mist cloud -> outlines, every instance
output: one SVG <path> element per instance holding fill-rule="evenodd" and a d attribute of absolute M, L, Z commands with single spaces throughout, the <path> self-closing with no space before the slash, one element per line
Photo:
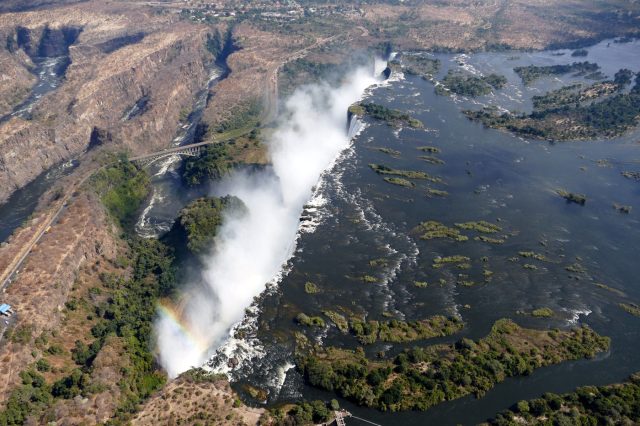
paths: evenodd
<path fill-rule="evenodd" d="M 236 196 L 246 204 L 248 213 L 240 217 L 227 217 L 216 238 L 214 250 L 205 260 L 206 268 L 202 273 L 204 284 L 185 286 L 184 305 L 177 316 L 162 310 L 156 325 L 160 361 L 172 378 L 193 366 L 200 366 L 228 337 L 230 327 L 242 319 L 245 310 L 266 285 L 280 270 L 293 251 L 300 215 L 322 173 L 349 143 L 346 132 L 348 107 L 362 96 L 366 88 L 376 82 L 370 70 L 359 69 L 348 74 L 340 86 L 314 85 L 299 89 L 288 99 L 278 127 L 268 142 L 274 170 L 250 174 L 236 173 L 222 182 L 215 191 Z"/>

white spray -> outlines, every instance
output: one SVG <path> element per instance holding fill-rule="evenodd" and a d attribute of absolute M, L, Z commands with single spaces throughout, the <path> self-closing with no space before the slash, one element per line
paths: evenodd
<path fill-rule="evenodd" d="M 222 192 L 238 196 L 245 204 L 249 213 L 240 217 L 227 217 L 216 238 L 214 250 L 206 260 L 207 267 L 203 273 L 204 286 L 186 286 L 186 304 L 178 317 L 161 309 L 156 328 L 161 363 L 172 378 L 193 366 L 200 366 L 228 336 L 230 327 L 242 319 L 245 309 L 264 289 L 267 282 L 277 275 L 293 251 L 300 215 L 322 173 L 349 143 L 346 131 L 347 108 L 362 96 L 366 88 L 376 82 L 370 70 L 360 69 L 348 75 L 339 87 L 335 88 L 325 85 L 308 86 L 297 90 L 287 102 L 281 123 L 268 143 L 274 172 L 249 175 L 238 173 L 221 182 Z"/>

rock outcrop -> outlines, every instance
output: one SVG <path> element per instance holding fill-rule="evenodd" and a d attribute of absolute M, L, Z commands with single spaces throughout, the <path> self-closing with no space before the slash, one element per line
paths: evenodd
<path fill-rule="evenodd" d="M 78 156 L 96 142 L 96 135 L 109 135 L 100 142 L 108 141 L 134 153 L 142 153 L 166 147 L 174 136 L 181 110 L 190 108 L 194 96 L 206 83 L 212 55 L 206 50 L 206 38 L 209 28 L 182 22 L 171 23 L 171 18 L 150 16 L 139 13 L 99 13 L 78 6 L 68 9 L 0 15 L 1 35 L 10 40 L 11 49 L 0 49 L 0 59 L 7 59 L 7 63 L 0 66 L 0 81 L 11 80 L 9 91 L 15 94 L 15 98 L 0 104 L 0 113 L 6 113 L 14 105 L 26 98 L 35 79 L 28 71 L 33 57 L 69 55 L 70 63 L 60 87 L 44 96 L 33 108 L 30 120 L 14 117 L 0 125 L 0 202 L 5 201 L 9 195 L 57 163 Z M 134 114 L 127 113 L 144 98 L 144 110 Z"/>

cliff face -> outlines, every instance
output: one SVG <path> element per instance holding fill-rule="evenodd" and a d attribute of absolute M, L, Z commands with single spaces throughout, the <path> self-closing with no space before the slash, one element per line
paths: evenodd
<path fill-rule="evenodd" d="M 0 125 L 0 203 L 15 191 L 58 162 L 77 156 L 92 144 L 109 142 L 136 153 L 152 151 L 168 146 L 175 132 L 181 108 L 189 109 L 195 93 L 205 85 L 208 76 L 207 65 L 212 58 L 205 48 L 207 28 L 184 23 L 165 22 L 160 18 L 129 13 L 97 15 L 76 7 L 71 10 L 60 9 L 55 11 L 19 13 L 0 16 L 0 26 L 12 49 L 0 48 L 0 57 L 9 59 L 5 65 L 0 65 L 0 81 L 18 77 L 10 90 L 19 90 L 24 100 L 28 94 L 27 87 L 34 82 L 34 77 L 27 71 L 32 57 L 69 55 L 70 63 L 60 86 L 40 99 L 33 109 L 30 120 L 14 117 Z M 145 107 L 136 114 L 129 113 L 142 98 Z M 10 109 L 8 101 L 0 110 L 0 114 Z"/>

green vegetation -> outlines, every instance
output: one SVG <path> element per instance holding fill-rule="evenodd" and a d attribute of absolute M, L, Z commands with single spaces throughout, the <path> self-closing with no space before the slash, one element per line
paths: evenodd
<path fill-rule="evenodd" d="M 480 235 L 475 237 L 474 236 L 474 240 L 488 243 L 493 244 L 503 244 L 507 241 L 503 238 L 495 238 L 489 237 L 485 235 Z"/>
<path fill-rule="evenodd" d="M 588 51 L 585 49 L 576 49 L 578 50 L 574 50 L 571 55 L 573 57 L 585 57 L 588 55 Z"/>
<path fill-rule="evenodd" d="M 451 255 L 453 256 L 438 257 L 434 258 L 432 266 L 434 269 L 438 269 L 450 264 L 460 264 L 457 266 L 463 265 L 461 269 L 468 269 L 469 267 L 467 266 L 471 260 L 469 257 L 460 255 Z"/>
<path fill-rule="evenodd" d="M 460 242 L 466 241 L 470 238 L 462 234 L 461 234 L 459 229 L 454 228 L 450 228 L 440 222 L 434 221 L 424 221 L 412 230 L 412 233 L 420 234 L 420 238 L 424 240 L 441 239 L 445 238 Z"/>
<path fill-rule="evenodd" d="M 494 224 L 482 220 L 480 221 L 473 221 L 461 223 L 455 223 L 454 225 L 459 228 L 466 230 L 470 230 L 482 233 L 494 233 L 501 232 L 502 228 Z"/>
<path fill-rule="evenodd" d="M 572 193 L 561 189 L 557 189 L 556 193 L 569 202 L 576 203 L 576 204 L 585 205 L 586 201 L 587 201 L 586 196 L 582 194 Z"/>
<path fill-rule="evenodd" d="M 70 371 L 70 374 L 50 384 L 31 368 L 21 373 L 22 385 L 14 389 L 9 396 L 5 410 L 0 413 L 0 425 L 23 424 L 29 415 L 36 419 L 58 399 L 71 399 L 77 396 L 86 397 L 104 390 L 92 376 L 96 356 L 109 339 L 118 338 L 123 344 L 127 361 L 122 367 L 122 378 L 118 384 L 123 393 L 112 424 L 120 424 L 136 411 L 138 404 L 163 385 L 167 377 L 157 368 L 152 351 L 152 325 L 156 312 L 156 303 L 159 298 L 168 296 L 173 291 L 175 283 L 171 250 L 156 240 L 134 238 L 129 241 L 132 259 L 131 273 L 127 275 L 105 274 L 101 276 L 104 286 L 109 289 L 111 296 L 100 301 L 93 314 L 99 319 L 90 331 L 94 340 L 89 346 L 78 340 L 71 356 L 78 367 Z M 51 364 L 44 358 L 35 362 L 35 369 L 42 372 L 51 370 Z M 65 352 L 59 345 L 51 345 L 45 353 L 49 355 L 59 355 Z M 41 336 L 36 340 L 38 345 L 46 345 L 47 336 Z"/>
<path fill-rule="evenodd" d="M 626 297 L 626 294 L 622 291 L 618 289 L 614 288 L 602 283 L 595 283 L 594 285 L 599 288 L 606 290 L 617 295 L 621 297 Z"/>
<path fill-rule="evenodd" d="M 332 399 L 329 404 L 319 400 L 299 402 L 292 406 L 288 406 L 284 408 L 276 408 L 271 410 L 271 415 L 275 421 L 275 426 L 305 425 L 322 424 L 329 424 L 333 417 L 332 411 L 341 409 L 337 400 Z"/>
<path fill-rule="evenodd" d="M 609 81 L 610 82 L 598 82 L 586 87 L 582 84 L 578 83 L 567 86 L 547 93 L 543 95 L 537 95 L 532 98 L 534 109 L 538 113 L 547 111 L 550 112 L 561 110 L 562 108 L 569 109 L 584 102 L 596 100 L 612 94 L 619 90 L 620 86 Z"/>
<path fill-rule="evenodd" d="M 433 153 L 440 153 L 441 151 L 439 148 L 431 146 L 422 146 L 415 148 L 417 149 L 424 152 Z"/>
<path fill-rule="evenodd" d="M 613 206 L 613 208 L 617 210 L 618 212 L 626 214 L 630 214 L 632 210 L 632 206 L 617 204 L 619 203 L 614 203 Z"/>
<path fill-rule="evenodd" d="M 463 339 L 454 345 L 439 345 L 406 350 L 391 360 L 374 360 L 366 358 L 362 350 L 352 351 L 334 348 L 316 348 L 313 352 L 298 355 L 297 364 L 309 384 L 334 392 L 361 405 L 389 411 L 410 410 L 425 410 L 439 403 L 472 394 L 479 397 L 507 377 L 530 374 L 534 369 L 568 360 L 594 357 L 596 353 L 609 349 L 609 340 L 584 327 L 566 331 L 525 329 L 508 320 L 499 320 L 494 325 L 489 335 L 477 341 Z"/>
<path fill-rule="evenodd" d="M 400 54 L 400 58 L 405 73 L 412 75 L 416 75 L 428 80 L 432 79 L 437 74 L 441 67 L 441 63 L 439 59 L 433 59 L 420 55 Z"/>
<path fill-rule="evenodd" d="M 127 228 L 133 226 L 139 208 L 150 192 L 150 180 L 146 171 L 139 169 L 127 159 L 126 155 L 119 155 L 115 163 L 102 167 L 90 180 L 90 186 L 100 197 L 108 212 L 122 227 Z"/>
<path fill-rule="evenodd" d="M 546 318 L 551 317 L 555 314 L 554 313 L 550 308 L 544 307 L 533 310 L 531 314 L 535 317 L 542 317 Z"/>
<path fill-rule="evenodd" d="M 397 157 L 401 155 L 401 153 L 400 151 L 385 147 L 380 147 L 375 149 L 381 152 L 389 155 L 395 157 Z"/>
<path fill-rule="evenodd" d="M 442 160 L 434 156 L 424 155 L 418 157 L 419 159 L 427 162 L 432 164 L 439 165 L 445 164 L 446 163 Z"/>
<path fill-rule="evenodd" d="M 231 211 L 240 214 L 246 211 L 246 208 L 239 198 L 232 196 L 226 196 L 221 198 L 213 197 L 198 198 L 181 210 L 173 227 L 177 229 L 186 241 L 187 248 L 194 254 L 201 254 L 210 249 L 217 234 L 218 228 L 222 225 L 225 212 Z"/>
<path fill-rule="evenodd" d="M 627 312 L 637 317 L 640 317 L 640 308 L 637 304 L 631 303 L 628 304 L 624 303 L 620 303 L 620 307 Z"/>
<path fill-rule="evenodd" d="M 249 130 L 260 126 L 260 116 L 262 112 L 262 101 L 259 99 L 254 99 L 246 102 L 231 109 L 227 117 L 223 122 L 219 123 L 215 130 L 218 134 L 218 139 L 223 140 L 227 138 L 233 134 L 234 136 L 240 130 L 248 132 Z"/>
<path fill-rule="evenodd" d="M 388 265 L 388 260 L 384 258 L 377 258 L 379 259 L 374 259 L 370 261 L 369 260 L 369 265 L 373 267 L 384 266 Z"/>
<path fill-rule="evenodd" d="M 414 179 L 427 180 L 436 183 L 442 182 L 440 178 L 432 176 L 424 172 L 420 171 L 399 170 L 393 169 L 389 167 L 384 165 L 374 164 L 369 164 L 370 168 L 377 173 L 383 175 L 389 175 L 396 176 L 409 179 Z"/>
<path fill-rule="evenodd" d="M 384 180 L 388 183 L 400 186 L 411 188 L 415 187 L 414 183 L 408 180 L 402 178 L 394 177 L 385 177 Z"/>
<path fill-rule="evenodd" d="M 500 413 L 487 423 L 494 426 L 515 426 L 524 424 L 537 426 L 556 425 L 628 425 L 640 423 L 640 375 L 636 373 L 625 383 L 606 386 L 587 386 L 578 388 L 573 392 L 561 395 L 546 392 L 542 397 L 527 401 L 520 401 L 513 407 Z"/>
<path fill-rule="evenodd" d="M 620 69 L 614 76 L 614 82 L 619 88 L 623 88 L 623 87 L 628 85 L 631 83 L 634 76 L 634 72 L 628 69 Z"/>
<path fill-rule="evenodd" d="M 518 255 L 523 258 L 530 258 L 541 261 L 547 261 L 548 259 L 542 254 L 531 251 L 520 251 L 519 250 Z"/>
<path fill-rule="evenodd" d="M 308 294 L 315 294 L 319 292 L 319 288 L 318 287 L 315 283 L 308 281 L 307 281 L 304 286 L 305 292 Z"/>
<path fill-rule="evenodd" d="M 636 76 L 634 88 L 627 92 L 622 90 L 628 74 L 618 72 L 618 79 L 621 84 L 609 82 L 597 83 L 585 89 L 577 90 L 575 88 L 561 89 L 535 99 L 537 109 L 531 114 L 499 113 L 496 107 L 489 107 L 476 111 L 463 111 L 469 119 L 480 121 L 488 127 L 501 128 L 527 136 L 557 140 L 588 139 L 619 136 L 637 125 L 640 115 L 640 76 Z"/>
<path fill-rule="evenodd" d="M 326 315 L 336 326 L 341 332 L 346 333 L 349 331 L 349 325 L 347 319 L 342 315 L 334 311 L 327 310 L 322 312 Z"/>
<path fill-rule="evenodd" d="M 385 321 L 365 320 L 361 318 L 352 318 L 349 322 L 349 329 L 358 339 L 361 344 L 372 344 L 378 341 L 402 343 L 400 342 L 408 342 L 455 334 L 463 328 L 464 324 L 458 317 L 446 317 L 438 315 L 423 320 L 415 321 L 401 321 L 395 320 Z"/>
<path fill-rule="evenodd" d="M 361 103 L 350 106 L 349 112 L 359 115 L 363 115 L 365 114 L 377 120 L 385 121 L 389 125 L 395 127 L 399 127 L 404 124 L 414 128 L 424 128 L 423 124 L 418 120 L 412 117 L 408 114 L 394 109 L 390 109 L 384 106 L 372 103 Z"/>
<path fill-rule="evenodd" d="M 232 166 L 230 157 L 224 144 L 213 144 L 207 146 L 200 156 L 196 157 L 189 157 L 184 160 L 181 167 L 181 175 L 184 184 L 191 187 L 200 185 L 206 182 L 210 179 L 218 179 L 229 172 Z"/>
<path fill-rule="evenodd" d="M 370 275 L 363 275 L 361 278 L 362 281 L 366 283 L 377 283 L 378 281 L 379 280 L 375 277 Z"/>
<path fill-rule="evenodd" d="M 179 375 L 179 377 L 191 383 L 213 383 L 217 382 L 221 380 L 226 380 L 226 376 L 222 374 L 215 374 L 203 369 L 204 368 L 192 368 Z"/>
<path fill-rule="evenodd" d="M 449 195 L 449 194 L 447 191 L 430 188 L 428 188 L 427 191 L 427 197 L 445 197 Z"/>
<path fill-rule="evenodd" d="M 622 170 L 621 175 L 628 179 L 639 181 L 640 181 L 640 172 L 632 171 L 623 171 Z"/>
<path fill-rule="evenodd" d="M 594 72 L 599 70 L 599 66 L 595 63 L 583 62 L 576 62 L 566 65 L 540 66 L 532 65 L 514 68 L 514 70 L 522 80 L 525 85 L 528 85 L 541 77 L 553 75 L 560 75 L 570 73 L 584 74 Z"/>
<path fill-rule="evenodd" d="M 333 63 L 314 62 L 306 58 L 301 58 L 296 60 L 285 63 L 278 74 L 279 83 L 278 88 L 281 96 L 286 97 L 292 93 L 295 89 L 303 84 L 307 84 L 315 82 L 319 82 L 329 76 L 338 74 L 339 66 Z"/>
<path fill-rule="evenodd" d="M 315 316 L 311 317 L 303 313 L 299 313 L 295 319 L 298 324 L 309 327 L 325 327 L 325 322 L 320 316 Z"/>
<path fill-rule="evenodd" d="M 492 74 L 482 77 L 473 76 L 450 70 L 444 78 L 441 86 L 436 86 L 436 93 L 446 95 L 447 91 L 442 89 L 444 86 L 449 91 L 464 96 L 475 97 L 491 93 L 492 89 L 501 89 L 506 85 L 507 81 L 505 77 L 496 74 Z"/>

